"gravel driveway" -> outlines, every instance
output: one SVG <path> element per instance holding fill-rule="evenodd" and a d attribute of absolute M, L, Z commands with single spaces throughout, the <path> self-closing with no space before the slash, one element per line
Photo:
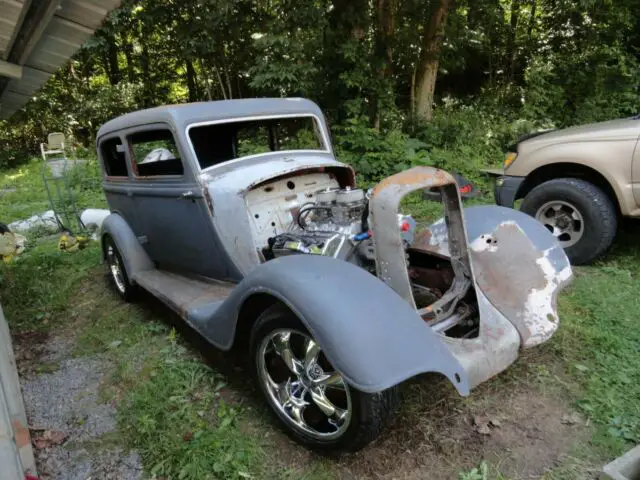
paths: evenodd
<path fill-rule="evenodd" d="M 135 451 L 126 451 L 118 445 L 116 427 L 116 409 L 110 404 L 101 402 L 99 394 L 100 385 L 111 367 L 109 362 L 99 357 L 72 357 L 73 341 L 63 337 L 47 337 L 43 335 L 29 335 L 29 338 L 16 338 L 14 344 L 25 406 L 34 445 L 38 473 L 42 478 L 59 480 L 118 479 L 138 479 L 142 477 L 141 460 Z"/>

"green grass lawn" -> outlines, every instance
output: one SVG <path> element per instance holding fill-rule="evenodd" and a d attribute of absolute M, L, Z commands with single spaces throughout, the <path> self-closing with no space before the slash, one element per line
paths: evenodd
<path fill-rule="evenodd" d="M 71 331 L 75 339 L 74 355 L 101 355 L 111 360 L 114 369 L 103 388 L 104 399 L 118 404 L 118 441 L 138 450 L 149 476 L 172 478 L 333 478 L 345 472 L 367 472 L 376 463 L 365 452 L 351 460 L 330 460 L 311 455 L 274 434 L 271 421 L 241 363 L 213 353 L 202 356 L 211 350 L 180 325 L 175 316 L 150 298 L 134 304 L 123 304 L 105 284 L 97 243 L 73 254 L 57 250 L 57 238 L 31 240 L 26 251 L 12 263 L 0 265 L 0 298 L 13 333 L 37 330 L 59 334 Z M 406 435 L 431 442 L 433 425 L 426 414 L 436 412 L 441 422 L 481 403 L 498 410 L 502 407 L 491 399 L 505 390 L 526 387 L 543 398 L 551 391 L 558 392 L 562 402 L 584 414 L 586 434 L 574 440 L 570 455 L 548 470 L 544 478 L 584 478 L 605 463 L 640 441 L 640 374 L 636 364 L 640 351 L 640 329 L 636 328 L 640 301 L 640 248 L 636 240 L 638 229 L 631 224 L 620 234 L 612 251 L 594 266 L 577 268 L 573 284 L 559 297 L 561 326 L 550 342 L 524 355 L 524 359 L 465 401 L 447 389 L 443 394 L 427 392 L 423 384 L 408 386 L 408 400 L 395 427 L 375 448 L 392 458 L 404 458 L 404 425 L 421 423 Z M 37 162 L 0 175 L 0 189 L 16 189 L 0 196 L 0 220 L 6 223 L 48 209 Z M 478 451 L 450 459 L 463 479 L 505 478 L 499 461 Z M 76 184 L 85 207 L 104 201 L 98 188 L 84 179 L 80 174 Z M 438 208 L 421 206 L 413 197 L 406 205 L 421 216 L 433 216 Z M 432 411 L 423 404 L 430 401 L 437 405 Z M 449 433 L 440 427 L 438 435 L 443 438 Z"/>

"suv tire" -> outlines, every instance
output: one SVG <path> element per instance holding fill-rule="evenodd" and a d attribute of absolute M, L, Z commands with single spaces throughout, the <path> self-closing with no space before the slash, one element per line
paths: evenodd
<path fill-rule="evenodd" d="M 560 178 L 547 181 L 533 188 L 524 198 L 521 210 L 539 220 L 549 229 L 563 246 L 568 257 L 572 264 L 579 265 L 591 263 L 611 246 L 617 229 L 617 214 L 615 204 L 600 188 L 584 180 L 572 178 Z"/>
<path fill-rule="evenodd" d="M 309 332 L 292 312 L 283 305 L 277 304 L 264 311 L 258 318 L 252 330 L 250 348 L 253 369 L 261 391 L 279 421 L 280 425 L 290 437 L 312 449 L 328 451 L 357 451 L 378 437 L 399 403 L 399 397 L 397 385 L 381 392 L 371 394 L 360 391 L 346 383 L 338 371 L 334 370 Z M 324 377 L 339 378 L 339 381 L 333 380 L 316 392 L 313 382 Z M 293 370 L 305 372 L 317 372 L 312 375 L 294 373 L 288 365 L 292 363 L 297 366 Z M 307 354 L 311 343 L 315 353 L 315 360 L 307 361 L 312 356 Z M 296 405 L 306 405 L 295 412 Z M 329 414 L 335 406 L 337 412 Z"/>

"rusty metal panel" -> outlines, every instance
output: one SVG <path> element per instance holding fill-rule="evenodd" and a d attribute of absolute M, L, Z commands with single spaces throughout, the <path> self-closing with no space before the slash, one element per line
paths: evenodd
<path fill-rule="evenodd" d="M 453 297 L 466 288 L 464 278 L 470 276 L 466 246 L 466 238 L 459 196 L 455 180 L 448 172 L 430 167 L 415 167 L 384 179 L 374 187 L 369 204 L 372 226 L 376 248 L 376 264 L 377 276 L 386 283 L 413 307 L 416 307 L 412 292 L 411 284 L 407 268 L 406 254 L 400 231 L 397 227 L 397 218 L 400 202 L 404 196 L 415 190 L 438 188 L 442 195 L 449 226 L 445 233 L 451 247 L 455 249 L 452 263 L 456 276 L 449 297 Z M 443 303 L 449 302 L 450 298 L 446 297 Z"/>
<path fill-rule="evenodd" d="M 521 212 L 497 206 L 480 206 L 465 209 L 465 219 L 469 240 L 469 254 L 477 289 L 482 291 L 490 303 L 508 319 L 519 331 L 523 347 L 535 346 L 549 339 L 558 327 L 558 318 L 556 305 L 557 295 L 572 279 L 571 267 L 564 252 L 552 235 L 534 219 Z M 445 221 L 440 219 L 415 238 L 412 248 L 446 256 L 450 254 Z"/>

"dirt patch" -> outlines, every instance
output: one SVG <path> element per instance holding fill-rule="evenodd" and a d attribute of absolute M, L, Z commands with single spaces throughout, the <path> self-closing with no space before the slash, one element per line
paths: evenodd
<path fill-rule="evenodd" d="M 405 385 L 403 407 L 387 430 L 376 442 L 357 453 L 329 461 L 336 467 L 336 476 L 340 478 L 411 479 L 458 479 L 460 474 L 486 460 L 504 475 L 515 480 L 537 478 L 560 464 L 574 443 L 584 438 L 587 430 L 581 418 L 571 411 L 557 392 L 547 391 L 535 382 L 506 381 L 498 379 L 474 391 L 470 399 L 461 399 L 446 381 L 429 376 Z M 281 433 L 274 433 L 266 439 L 270 449 L 277 451 L 278 464 L 298 467 L 311 464 L 324 458 L 298 446 Z"/>

